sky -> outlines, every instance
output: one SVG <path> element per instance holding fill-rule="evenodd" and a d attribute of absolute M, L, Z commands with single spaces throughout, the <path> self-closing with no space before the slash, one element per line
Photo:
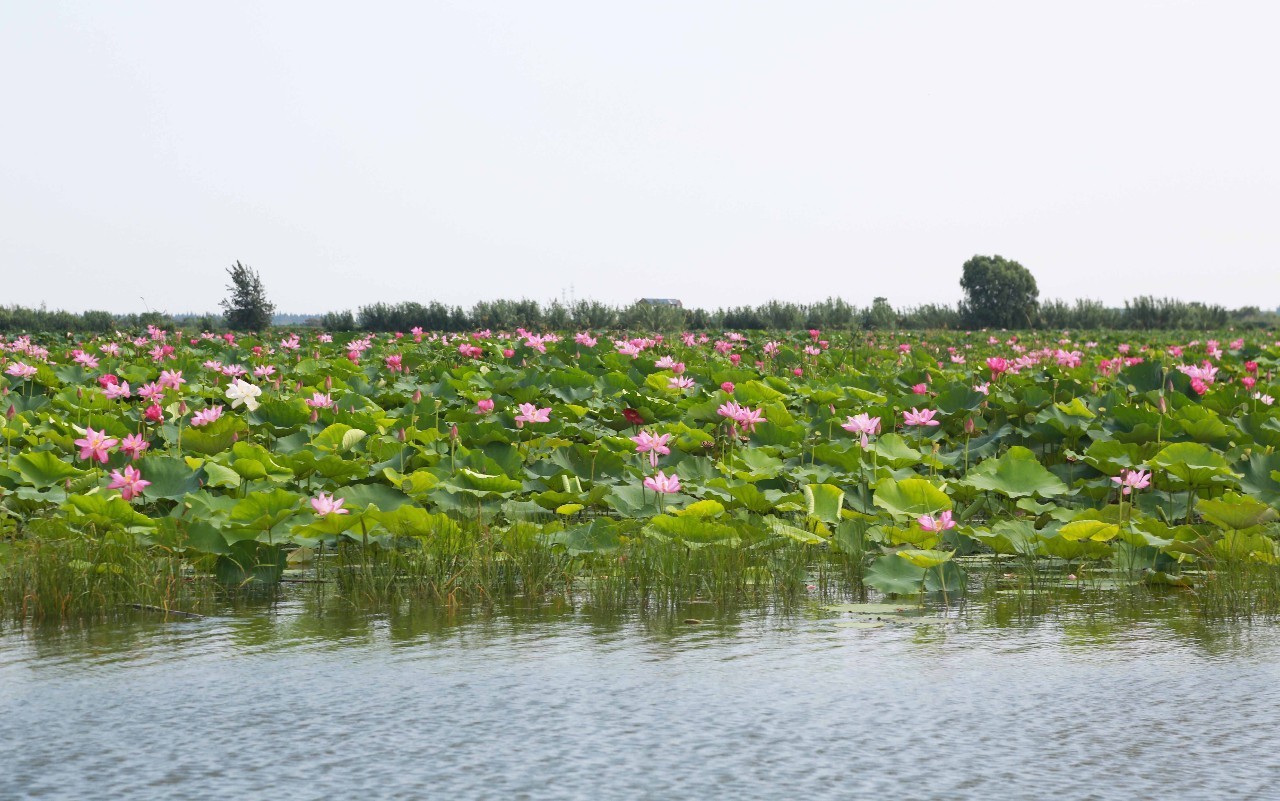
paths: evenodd
<path fill-rule="evenodd" d="M 495 298 L 578 298 L 622 304 L 657 295 L 707 307 L 840 296 L 860 306 L 881 295 L 898 307 L 959 301 L 961 266 L 976 253 L 1017 259 L 1035 275 L 1043 298 L 1095 298 L 1113 305 L 1143 293 L 1238 306 L 1280 307 L 1280 47 L 1280 4 L 1268 2 L 690 2 L 315 2 L 121 3 L 0 0 L 0 304 L 175 313 L 216 309 L 235 259 L 256 267 L 279 312 L 311 313 L 406 300 L 464 305 Z"/>

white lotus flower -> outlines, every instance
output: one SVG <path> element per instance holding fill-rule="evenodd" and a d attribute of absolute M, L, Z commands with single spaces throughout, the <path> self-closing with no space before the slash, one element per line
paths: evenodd
<path fill-rule="evenodd" d="M 250 411 L 255 411 L 259 404 L 256 398 L 262 394 L 261 388 L 242 379 L 235 379 L 226 390 L 226 398 L 230 400 L 232 408 L 238 408 L 242 403 Z"/>

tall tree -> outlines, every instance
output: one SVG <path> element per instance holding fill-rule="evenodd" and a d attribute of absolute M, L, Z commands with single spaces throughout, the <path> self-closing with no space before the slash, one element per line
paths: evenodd
<path fill-rule="evenodd" d="M 219 303 L 223 308 L 227 325 L 230 329 L 240 331 L 260 331 L 270 327 L 275 307 L 267 298 L 262 282 L 256 270 L 237 261 L 227 270 L 231 281 L 227 288 L 230 295 Z"/>
<path fill-rule="evenodd" d="M 1038 307 L 1038 289 L 1034 276 L 1019 263 L 999 256 L 983 256 L 975 255 L 964 264 L 960 284 L 965 293 L 965 299 L 961 305 L 962 314 L 969 324 L 977 327 L 1030 328 L 1034 326 Z"/>

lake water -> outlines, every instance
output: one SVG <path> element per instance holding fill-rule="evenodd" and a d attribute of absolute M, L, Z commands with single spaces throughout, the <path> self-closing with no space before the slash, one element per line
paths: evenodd
<path fill-rule="evenodd" d="M 960 612 L 961 622 L 845 629 L 815 605 L 790 614 L 686 609 L 671 617 L 601 616 L 560 606 L 457 616 L 435 611 L 376 615 L 315 610 L 305 599 L 196 621 L 141 621 L 63 633 L 8 630 L 0 636 L 0 799 L 714 799 L 775 798 L 976 799 L 1280 798 L 1280 629 L 1272 623 L 1210 625 L 1157 609 L 1114 615 L 1087 609 L 1030 617 L 980 607 Z"/>

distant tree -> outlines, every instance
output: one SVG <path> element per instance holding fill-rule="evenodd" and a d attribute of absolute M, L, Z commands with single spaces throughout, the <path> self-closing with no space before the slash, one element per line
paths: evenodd
<path fill-rule="evenodd" d="M 267 300 L 264 287 L 256 270 L 237 261 L 227 270 L 232 283 L 226 287 L 230 295 L 220 302 L 228 328 L 239 331 L 254 331 L 265 330 L 271 326 L 275 306 Z"/>
<path fill-rule="evenodd" d="M 897 314 L 885 297 L 875 297 L 872 306 L 866 310 L 864 316 L 864 327 L 871 329 L 892 329 L 896 327 L 897 321 Z"/>
<path fill-rule="evenodd" d="M 1007 260 L 998 255 L 988 257 L 975 255 L 964 264 L 960 284 L 965 293 L 961 311 L 968 323 L 976 327 L 1031 328 L 1035 324 L 1038 305 L 1038 288 L 1033 275 L 1016 261 Z"/>

